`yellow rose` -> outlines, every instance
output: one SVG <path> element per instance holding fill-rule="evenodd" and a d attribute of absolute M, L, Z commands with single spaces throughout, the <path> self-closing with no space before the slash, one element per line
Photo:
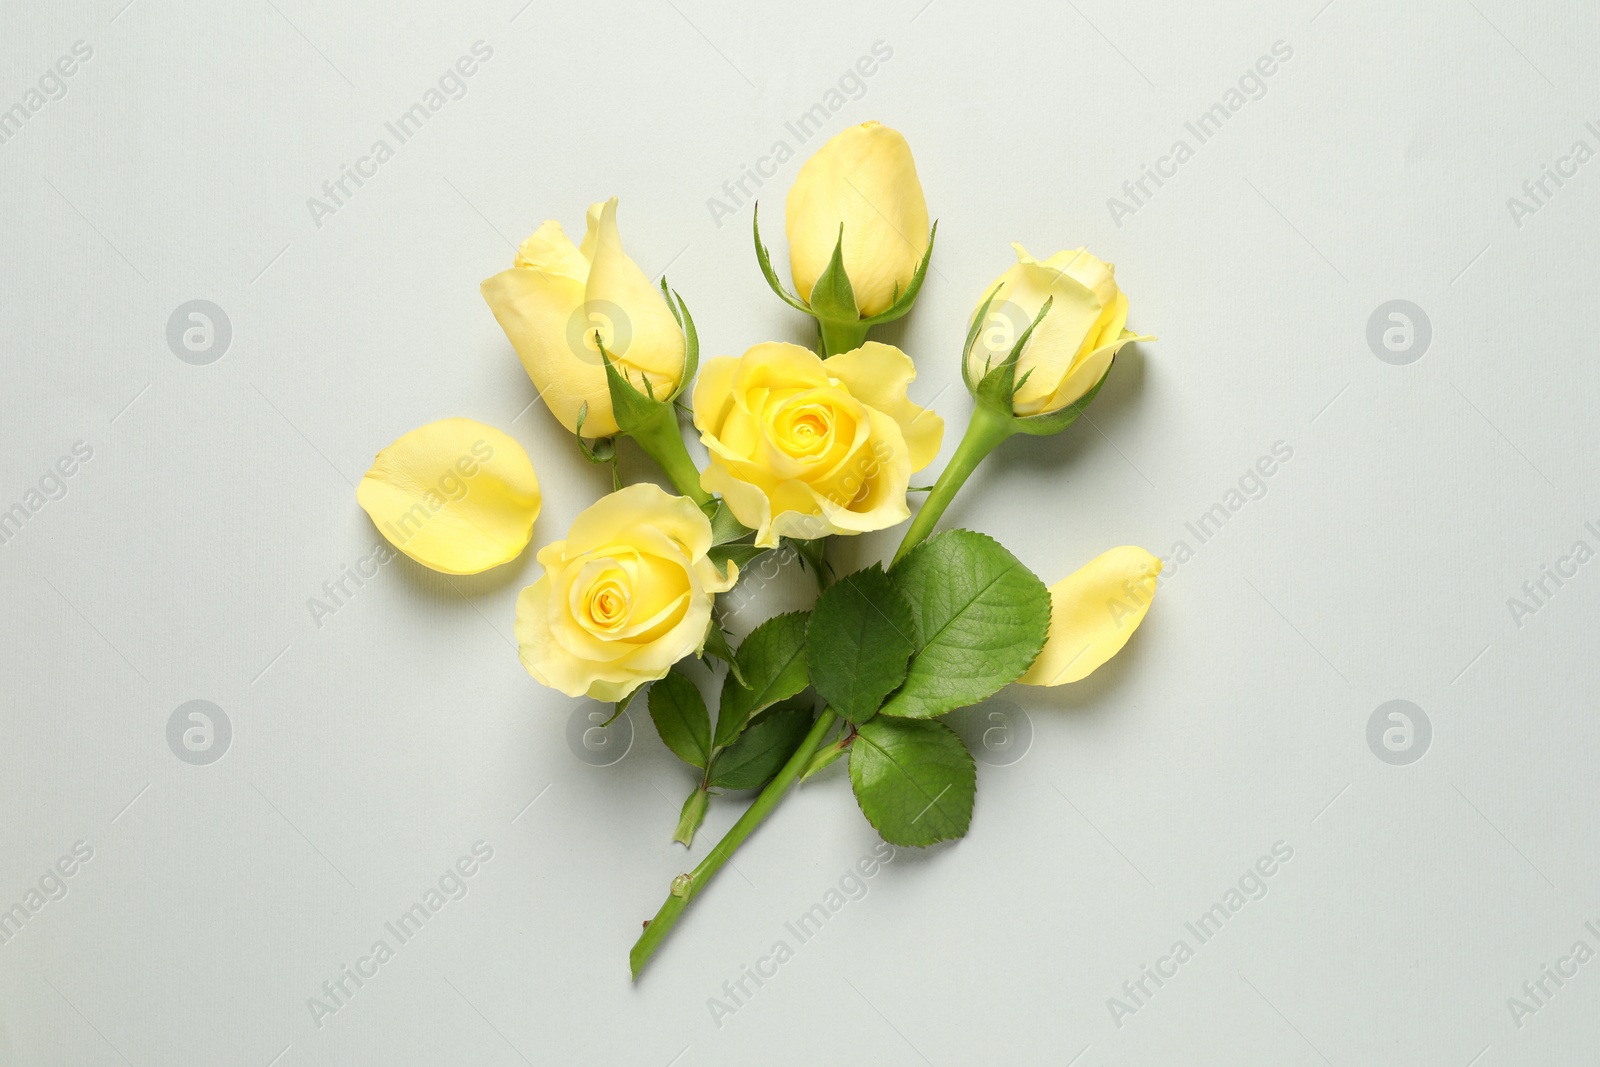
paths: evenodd
<path fill-rule="evenodd" d="M 912 281 L 929 244 L 929 215 L 909 146 L 901 134 L 874 121 L 848 128 L 831 139 L 802 165 L 786 200 L 786 222 L 792 276 L 800 298 L 809 301 L 815 283 L 829 263 L 843 231 L 842 258 L 861 318 L 886 312 Z"/>
<path fill-rule="evenodd" d="M 596 333 L 620 371 L 631 380 L 647 377 L 657 397 L 665 398 L 676 392 L 685 367 L 686 339 L 662 295 L 623 249 L 616 222 L 617 198 L 590 206 L 583 245 L 575 248 L 556 221 L 547 221 L 518 248 L 513 267 L 482 282 L 481 291 L 550 410 L 564 426 L 576 433 L 580 409 L 588 404 L 582 430 L 585 437 L 606 437 L 618 432 Z"/>
<path fill-rule="evenodd" d="M 1039 686 L 1053 686 L 1081 680 L 1119 652 L 1142 622 L 1152 602 L 1162 565 L 1160 560 L 1137 546 L 1124 546 L 1110 550 L 1050 588 L 1052 603 L 1049 633 L 1044 648 L 1020 683 Z"/>
<path fill-rule="evenodd" d="M 1129 301 L 1115 281 L 1114 268 L 1083 249 L 1058 253 L 1041 262 L 1032 258 L 1020 244 L 1013 244 L 1019 262 L 1000 276 L 987 292 L 997 291 L 967 357 L 966 378 L 974 388 L 990 368 L 1004 361 L 1014 344 L 1034 320 L 1048 298 L 1052 307 L 1030 338 L 1017 364 L 1013 412 L 1020 417 L 1055 412 L 1080 399 L 1104 377 L 1117 351 L 1130 341 L 1154 339 L 1125 330 Z"/>
<path fill-rule="evenodd" d="M 894 347 L 874 342 L 825 360 L 796 344 L 773 342 L 756 345 L 740 357 L 719 357 L 705 363 L 693 392 L 694 419 L 712 461 L 702 475 L 702 487 L 721 496 L 740 523 L 757 531 L 756 545 L 775 548 L 781 535 L 809 539 L 831 534 L 856 534 L 888 528 L 909 517 L 906 494 L 910 474 L 926 466 L 937 455 L 943 432 L 942 418 L 907 399 L 907 387 L 916 375 L 911 359 Z"/>
<path fill-rule="evenodd" d="M 713 540 L 709 520 L 691 500 L 670 495 L 653 484 L 639 483 L 606 496 L 578 515 L 565 540 L 549 544 L 537 553 L 545 575 L 522 591 L 517 599 L 515 632 L 523 665 L 540 683 L 570 695 L 617 702 L 643 683 L 664 677 L 675 662 L 702 649 L 709 626 L 714 595 L 733 587 L 738 569 L 730 563 L 725 577 L 707 556 Z"/>
<path fill-rule="evenodd" d="M 478 573 L 517 557 L 526 546 L 543 501 L 535 471 L 525 451 L 515 440 L 491 426 L 465 418 L 450 418 L 431 423 L 405 434 L 377 455 L 373 465 L 357 486 L 357 500 L 386 539 L 408 557 L 438 572 L 461 575 Z"/>

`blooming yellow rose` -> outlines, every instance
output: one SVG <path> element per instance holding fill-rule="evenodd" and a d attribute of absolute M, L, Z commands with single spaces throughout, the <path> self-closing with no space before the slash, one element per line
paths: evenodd
<path fill-rule="evenodd" d="M 1154 339 L 1125 330 L 1129 301 L 1115 281 L 1114 268 L 1083 249 L 1059 252 L 1043 261 L 1034 260 L 1019 243 L 1013 245 L 1019 259 L 987 291 L 996 293 L 967 358 L 966 378 L 974 388 L 990 367 L 1000 364 L 1049 298 L 1052 306 L 1029 340 L 1017 364 L 1013 412 L 1020 417 L 1055 412 L 1079 400 L 1104 377 L 1117 351 L 1128 342 Z"/>
<path fill-rule="evenodd" d="M 799 345 L 773 342 L 756 345 L 740 357 L 718 357 L 704 364 L 693 392 L 694 419 L 712 461 L 702 475 L 702 487 L 721 496 L 740 523 L 757 531 L 755 544 L 775 548 L 781 535 L 809 539 L 831 534 L 856 534 L 888 528 L 909 517 L 906 494 L 910 474 L 926 466 L 937 455 L 943 432 L 943 419 L 909 401 L 906 388 L 916 375 L 911 359 L 893 346 L 872 342 L 824 360 Z"/>
<path fill-rule="evenodd" d="M 1043 649 L 1020 683 L 1050 687 L 1083 679 L 1119 652 L 1142 622 L 1152 602 L 1162 565 L 1160 560 L 1136 545 L 1111 549 L 1050 588 L 1052 603 L 1049 633 Z"/>
<path fill-rule="evenodd" d="M 357 486 L 357 500 L 386 539 L 407 556 L 432 569 L 449 574 L 475 574 L 515 558 L 527 545 L 542 502 L 537 476 L 527 454 L 515 440 L 491 426 L 467 418 L 451 418 L 431 423 L 405 434 L 377 455 L 373 465 Z"/>
<path fill-rule="evenodd" d="M 574 247 L 557 222 L 547 221 L 518 248 L 513 267 L 482 282 L 481 291 L 547 405 L 563 425 L 576 433 L 580 409 L 588 404 L 582 430 L 585 437 L 609 436 L 618 432 L 596 334 L 619 370 L 632 381 L 648 378 L 657 398 L 675 394 L 685 366 L 686 340 L 663 296 L 623 249 L 616 222 L 616 197 L 588 208 L 588 230 L 580 247 Z"/>
<path fill-rule="evenodd" d="M 929 213 L 909 146 L 901 133 L 873 121 L 845 129 L 830 140 L 803 164 L 786 199 L 786 222 L 792 276 L 800 298 L 809 301 L 813 287 L 829 263 L 843 231 L 842 257 L 861 318 L 887 311 L 913 278 L 929 244 Z"/>
<path fill-rule="evenodd" d="M 549 544 L 537 553 L 545 575 L 522 591 L 517 600 L 515 632 L 523 665 L 540 683 L 570 695 L 617 702 L 645 682 L 663 678 L 675 662 L 701 649 L 707 635 L 714 595 L 733 587 L 738 570 L 731 562 L 725 577 L 707 556 L 713 540 L 709 520 L 691 500 L 670 495 L 653 484 L 639 483 L 606 496 L 578 515 L 565 540 Z"/>

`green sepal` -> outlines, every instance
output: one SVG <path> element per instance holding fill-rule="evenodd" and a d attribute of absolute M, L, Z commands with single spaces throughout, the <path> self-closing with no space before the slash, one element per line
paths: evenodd
<path fill-rule="evenodd" d="M 653 385 L 647 377 L 640 372 L 646 391 L 641 393 L 617 366 L 597 335 L 596 341 L 605 370 L 613 409 L 613 415 L 621 433 L 636 437 L 655 432 L 659 429 L 665 416 L 671 420 L 670 424 L 676 432 L 676 418 L 670 401 L 653 396 Z"/>
<path fill-rule="evenodd" d="M 744 680 L 735 652 L 729 644 L 726 633 L 714 616 L 709 620 L 706 639 L 702 647 L 701 658 L 708 655 L 720 660 L 727 665 L 731 674 L 742 685 Z"/>
<path fill-rule="evenodd" d="M 1014 396 L 1017 386 L 1016 371 L 1020 357 L 1034 331 L 1047 315 L 1053 302 L 1053 297 L 1046 299 L 1035 319 L 1017 339 L 1007 356 L 1001 363 L 989 369 L 973 391 L 977 402 L 1012 417 Z M 962 361 L 964 368 L 970 357 L 971 343 L 969 339 L 968 348 L 963 352 Z M 998 286 L 984 306 L 984 313 L 998 291 Z M 975 340 L 976 332 L 969 330 L 969 338 Z M 986 317 L 981 311 L 978 323 Z"/>
<path fill-rule="evenodd" d="M 761 239 L 759 229 L 759 204 L 756 204 L 753 213 L 753 228 L 755 247 L 761 271 L 772 291 L 789 305 L 797 310 L 810 313 L 808 305 L 786 289 L 776 275 L 771 263 L 770 254 Z"/>
<path fill-rule="evenodd" d="M 668 287 L 664 274 L 659 284 L 667 304 L 685 337 L 685 363 L 676 389 L 666 400 L 674 401 L 681 395 L 696 376 L 698 367 L 698 336 L 694 321 L 680 295 Z"/>
<path fill-rule="evenodd" d="M 973 347 L 987 320 L 989 310 L 1003 287 L 1003 283 L 998 283 L 988 294 L 971 321 L 962 350 L 960 363 L 964 382 L 971 393 L 976 394 L 979 382 L 972 377 L 970 369 L 970 358 Z"/>
<path fill-rule="evenodd" d="M 712 560 L 722 574 L 726 576 L 729 562 L 735 565 L 743 571 L 751 561 L 771 550 L 751 543 L 731 543 L 722 545 L 714 545 L 708 552 L 708 558 Z"/>
<path fill-rule="evenodd" d="M 862 320 L 863 325 L 876 325 L 893 321 L 904 316 L 911 308 L 917 297 L 930 265 L 938 224 L 935 220 L 928 237 L 928 245 L 915 273 L 905 290 L 897 294 L 896 298 L 890 307 L 884 311 Z"/>
<path fill-rule="evenodd" d="M 574 435 L 581 452 L 590 463 L 597 464 L 614 463 L 616 454 L 614 439 L 609 437 L 595 438 L 592 443 L 583 437 L 582 430 L 588 414 L 588 405 L 585 401 L 580 404 Z"/>
<path fill-rule="evenodd" d="M 819 591 L 827 586 L 833 575 L 833 569 L 826 557 L 826 537 L 808 539 L 784 537 L 781 541 L 793 550 L 803 565 L 812 572 L 817 582 Z"/>
<path fill-rule="evenodd" d="M 820 320 L 860 324 L 861 317 L 850 280 L 843 262 L 842 245 L 844 226 L 841 222 L 838 240 L 829 262 L 817 279 L 812 289 L 809 301 L 811 313 Z"/>
<path fill-rule="evenodd" d="M 1116 360 L 1114 355 L 1105 375 L 1078 400 L 1056 411 L 1023 417 L 1015 417 L 1016 428 L 1021 432 L 1037 436 L 1046 436 L 1058 433 L 1072 425 L 1095 398 L 1108 378 Z"/>

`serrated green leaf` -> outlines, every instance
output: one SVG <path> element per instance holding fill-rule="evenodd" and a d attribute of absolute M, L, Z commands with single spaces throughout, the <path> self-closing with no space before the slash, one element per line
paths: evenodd
<path fill-rule="evenodd" d="M 805 653 L 808 612 L 794 612 L 773 617 L 756 627 L 745 639 L 735 654 L 743 679 L 743 684 L 731 673 L 724 679 L 714 741 L 717 748 L 731 744 L 755 713 L 779 701 L 800 693 L 808 685 Z"/>
<path fill-rule="evenodd" d="M 911 718 L 930 718 L 985 699 L 1025 673 L 1044 644 L 1049 629 L 1050 595 L 1046 585 L 999 543 L 982 534 L 958 529 L 936 535 L 915 548 L 890 574 L 897 589 L 914 610 L 916 648 L 904 683 L 881 708 L 884 715 Z"/>
<path fill-rule="evenodd" d="M 713 787 L 731 789 L 759 789 L 782 768 L 805 738 L 814 721 L 814 715 L 810 710 L 790 708 L 771 711 L 749 725 L 732 745 L 718 754 L 712 769 L 710 783 Z"/>
<path fill-rule="evenodd" d="M 674 671 L 653 683 L 648 696 L 649 713 L 662 740 L 672 752 L 685 762 L 697 768 L 704 769 L 711 753 L 711 725 L 708 711 L 699 690 L 688 678 Z"/>
<path fill-rule="evenodd" d="M 862 725 L 850 748 L 849 774 L 858 803 L 869 822 L 891 844 L 920 847 L 966 835 L 975 801 L 976 775 L 974 760 L 959 736 L 942 723 L 878 717 Z"/>
<path fill-rule="evenodd" d="M 823 591 L 812 611 L 807 638 L 807 665 L 813 687 L 841 716 L 859 725 L 877 712 L 882 700 L 906 678 L 907 663 L 914 648 L 915 625 L 911 607 L 878 564 L 845 577 Z"/>

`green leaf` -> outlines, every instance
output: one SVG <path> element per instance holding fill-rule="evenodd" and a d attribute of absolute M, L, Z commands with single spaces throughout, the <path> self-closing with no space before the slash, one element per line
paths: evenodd
<path fill-rule="evenodd" d="M 743 679 L 743 684 L 732 672 L 724 679 L 714 741 L 717 747 L 727 746 L 735 740 L 755 713 L 779 701 L 800 693 L 808 684 L 805 653 L 808 612 L 795 612 L 776 616 L 757 626 L 745 639 L 735 654 Z"/>
<path fill-rule="evenodd" d="M 884 715 L 927 719 L 983 700 L 1022 675 L 1041 651 L 1049 629 L 1051 596 L 1045 584 L 999 543 L 982 534 L 958 529 L 936 535 L 917 547 L 890 572 L 893 583 L 914 611 L 916 647 L 904 684 L 881 708 Z"/>
<path fill-rule="evenodd" d="M 753 212 L 753 227 L 755 247 L 761 271 L 772 291 L 793 308 L 809 313 L 810 309 L 805 303 L 789 292 L 778 278 L 772 266 L 769 252 L 761 239 L 759 229 L 759 205 L 757 204 Z"/>
<path fill-rule="evenodd" d="M 975 801 L 976 777 L 974 760 L 959 737 L 943 723 L 879 717 L 862 725 L 850 749 L 849 772 L 854 792 L 864 815 L 886 841 L 896 845 L 923 846 L 966 835 Z"/>
<path fill-rule="evenodd" d="M 849 575 L 824 590 L 813 608 L 807 634 L 807 663 L 812 686 L 840 715 L 854 723 L 863 723 L 877 711 L 885 697 L 906 679 L 907 662 L 913 652 L 915 628 L 911 607 L 879 565 Z"/>
<path fill-rule="evenodd" d="M 817 582 L 819 592 L 826 586 L 826 582 L 833 575 L 833 568 L 826 558 L 827 538 L 823 537 L 808 539 L 784 537 L 780 541 L 793 550 L 803 566 L 811 570 Z"/>
<path fill-rule="evenodd" d="M 712 545 L 723 545 L 751 535 L 752 531 L 739 522 L 724 501 L 718 500 L 710 518 L 713 536 Z"/>
<path fill-rule="evenodd" d="M 771 711 L 747 727 L 732 746 L 718 754 L 712 770 L 710 786 L 729 789 L 751 789 L 763 787 L 785 764 L 803 741 L 814 722 L 814 715 L 810 710 L 792 708 Z"/>
<path fill-rule="evenodd" d="M 683 761 L 697 768 L 704 769 L 711 753 L 711 726 L 708 712 L 698 688 L 686 677 L 674 671 L 652 684 L 648 697 L 649 712 L 659 734 L 669 749 Z"/>
<path fill-rule="evenodd" d="M 810 295 L 810 311 L 819 319 L 853 323 L 860 322 L 860 316 L 849 277 L 843 264 L 842 247 L 844 224 L 840 223 L 840 235 L 829 263 L 815 282 Z"/>

